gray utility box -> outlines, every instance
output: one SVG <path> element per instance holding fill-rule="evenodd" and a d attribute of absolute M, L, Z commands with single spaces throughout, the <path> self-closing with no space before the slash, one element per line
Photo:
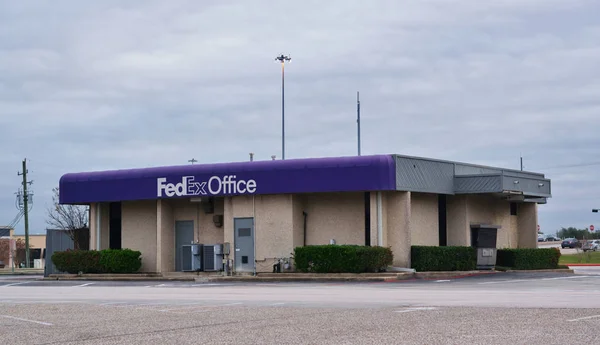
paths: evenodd
<path fill-rule="evenodd" d="M 203 261 L 204 265 L 203 270 L 206 271 L 221 271 L 223 268 L 223 244 L 205 244 L 203 252 Z"/>
<path fill-rule="evenodd" d="M 203 244 L 190 244 L 188 245 L 182 245 L 181 259 L 182 261 L 181 263 L 182 271 L 188 271 L 186 272 L 195 271 L 201 271 L 203 262 L 202 258 L 203 250 Z"/>
<path fill-rule="evenodd" d="M 497 236 L 498 226 L 486 225 L 471 225 L 471 240 L 472 246 L 476 248 L 477 252 L 477 269 L 485 270 L 494 268 L 496 263 L 497 253 L 496 245 L 497 243 Z"/>

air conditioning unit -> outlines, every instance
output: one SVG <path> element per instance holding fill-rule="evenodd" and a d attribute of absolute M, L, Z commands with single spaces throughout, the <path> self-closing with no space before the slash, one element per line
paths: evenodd
<path fill-rule="evenodd" d="M 203 250 L 204 271 L 221 271 L 223 266 L 222 265 L 223 255 L 222 257 L 223 251 L 222 244 L 212 244 L 210 245 L 204 245 Z"/>
<path fill-rule="evenodd" d="M 195 271 L 202 271 L 202 260 L 203 244 L 191 244 L 189 245 L 182 245 L 182 251 L 181 256 L 182 264 L 181 262 L 182 271 L 188 271 L 186 272 Z"/>

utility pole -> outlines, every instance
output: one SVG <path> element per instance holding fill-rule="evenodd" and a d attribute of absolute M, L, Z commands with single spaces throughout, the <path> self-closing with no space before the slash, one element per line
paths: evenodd
<path fill-rule="evenodd" d="M 360 106 L 359 93 L 357 90 L 357 122 L 358 142 L 358 156 L 361 156 L 361 136 L 360 117 Z"/>
<path fill-rule="evenodd" d="M 281 54 L 281 55 L 276 57 L 275 60 L 280 62 L 281 63 L 282 79 L 282 160 L 285 160 L 285 123 L 284 108 L 285 110 L 284 101 L 284 68 L 285 62 L 289 62 L 291 61 L 291 57 Z"/>
<path fill-rule="evenodd" d="M 195 160 L 195 158 L 193 158 L 190 160 L 187 161 L 189 162 L 193 165 L 195 163 L 199 161 Z"/>
<path fill-rule="evenodd" d="M 23 199 L 24 209 L 23 207 L 24 215 L 25 239 L 25 253 L 26 259 L 25 268 L 29 268 L 30 260 L 29 235 L 29 221 L 28 217 L 29 205 L 28 206 L 29 201 L 29 197 L 27 189 L 27 185 L 30 183 L 27 179 L 27 174 L 28 172 L 26 164 L 26 159 L 24 159 L 22 163 L 22 173 L 18 173 L 18 176 L 23 176 Z"/>

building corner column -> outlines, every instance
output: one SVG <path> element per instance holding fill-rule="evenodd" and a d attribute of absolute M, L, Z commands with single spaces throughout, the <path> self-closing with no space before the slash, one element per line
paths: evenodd
<path fill-rule="evenodd" d="M 393 266 L 407 268 L 411 268 L 412 225 L 411 216 L 411 192 L 407 191 L 395 191 L 387 194 L 386 203 L 386 223 L 384 239 L 384 246 L 391 248 L 394 256 Z"/>
<path fill-rule="evenodd" d="M 156 273 L 162 273 L 162 217 L 163 219 L 162 210 L 162 200 L 158 198 L 157 202 L 157 206 L 156 213 L 157 217 L 156 238 Z"/>
<path fill-rule="evenodd" d="M 517 212 L 518 216 L 517 224 L 518 248 L 537 248 L 537 223 L 538 225 L 537 203 L 519 203 Z"/>

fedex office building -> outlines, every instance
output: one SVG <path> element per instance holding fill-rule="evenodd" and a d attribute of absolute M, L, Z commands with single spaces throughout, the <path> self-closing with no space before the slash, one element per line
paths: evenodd
<path fill-rule="evenodd" d="M 347 157 L 277 160 L 177 166 L 65 174 L 60 180 L 60 203 L 90 205 L 90 249 L 131 248 L 142 252 L 142 271 L 162 273 L 184 271 L 189 255 L 183 250 L 193 243 L 208 245 L 229 243 L 231 267 L 235 272 L 270 272 L 277 258 L 290 258 L 294 247 L 332 243 L 387 246 L 393 250 L 395 266 L 410 267 L 410 245 L 444 246 L 449 245 L 473 245 L 474 233 L 483 226 L 497 228 L 497 247 L 535 247 L 537 239 L 537 207 L 551 197 L 550 180 L 538 173 L 400 155 L 375 155 Z"/>

